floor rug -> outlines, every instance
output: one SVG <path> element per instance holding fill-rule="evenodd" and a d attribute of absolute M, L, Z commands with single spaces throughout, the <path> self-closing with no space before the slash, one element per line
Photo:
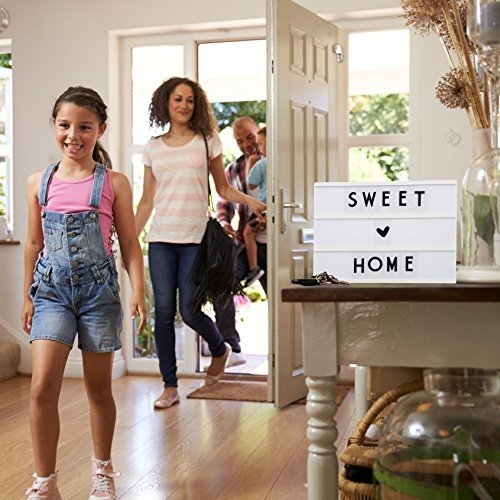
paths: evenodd
<path fill-rule="evenodd" d="M 262 402 L 267 402 L 267 383 L 263 382 L 220 381 L 214 386 L 209 387 L 203 386 L 188 394 L 187 398 L 202 399 L 234 400 L 239 401 Z M 336 396 L 336 404 L 340 405 L 352 386 L 338 385 L 335 390 Z M 306 397 L 296 402 L 306 404 Z"/>

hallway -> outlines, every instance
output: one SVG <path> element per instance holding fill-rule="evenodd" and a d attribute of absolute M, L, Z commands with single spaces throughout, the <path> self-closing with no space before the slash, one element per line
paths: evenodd
<path fill-rule="evenodd" d="M 180 379 L 181 403 L 167 411 L 154 411 L 151 407 L 161 385 L 156 377 L 127 376 L 114 381 L 114 391 L 118 412 L 113 455 L 115 467 L 122 475 L 116 481 L 118 498 L 151 500 L 176 499 L 249 499 L 306 499 L 306 405 L 294 404 L 280 411 L 266 403 L 185 399 L 186 394 L 203 382 L 198 379 Z M 0 384 L 0 447 L 3 451 L 0 457 L 0 490 L 4 499 L 21 499 L 24 487 L 29 485 L 33 466 L 28 419 L 30 378 L 16 377 Z M 81 380 L 65 378 L 60 402 L 61 432 L 58 461 L 61 493 L 64 499 L 84 500 L 88 498 L 91 446 L 87 403 Z M 339 431 L 338 448 L 343 449 L 348 432 L 353 427 L 354 395 L 352 389 L 339 409 L 337 417 Z"/>

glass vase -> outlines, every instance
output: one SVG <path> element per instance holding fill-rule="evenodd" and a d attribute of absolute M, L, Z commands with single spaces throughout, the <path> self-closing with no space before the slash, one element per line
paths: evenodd
<path fill-rule="evenodd" d="M 424 371 L 424 390 L 411 394 L 400 399 L 385 421 L 379 443 L 374 473 L 380 485 L 380 498 L 385 499 L 408 499 L 412 498 L 433 499 L 500 499 L 500 376 L 496 370 L 461 369 L 430 369 Z"/>
<path fill-rule="evenodd" d="M 479 63 L 484 72 L 483 79 L 484 95 L 489 96 L 489 105 L 485 107 L 490 127 L 489 145 L 485 139 L 487 133 L 479 130 L 474 141 L 478 155 L 468 170 L 463 180 L 462 235 L 462 265 L 457 270 L 457 281 L 500 282 L 500 228 L 499 224 L 500 212 L 500 0 L 467 0 L 467 33 L 474 43 Z"/>
<path fill-rule="evenodd" d="M 500 254 L 499 197 L 500 148 L 491 149 L 491 133 L 490 129 L 473 130 L 473 145 L 476 157 L 465 173 L 462 184 L 462 200 L 461 223 L 462 245 L 462 265 L 457 268 L 457 282 L 500 282 Z"/>

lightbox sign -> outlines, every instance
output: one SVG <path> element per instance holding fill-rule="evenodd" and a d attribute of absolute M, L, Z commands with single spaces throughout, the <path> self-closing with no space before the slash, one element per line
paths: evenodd
<path fill-rule="evenodd" d="M 355 183 L 334 182 L 314 184 L 314 274 L 324 271 L 348 282 L 383 283 L 454 283 L 456 279 L 456 226 L 457 192 L 456 181 L 409 181 L 405 182 Z"/>

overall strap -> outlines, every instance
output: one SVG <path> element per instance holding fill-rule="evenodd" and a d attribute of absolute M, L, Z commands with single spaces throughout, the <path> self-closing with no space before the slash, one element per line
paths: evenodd
<path fill-rule="evenodd" d="M 103 189 L 106 174 L 107 170 L 107 167 L 101 164 L 97 163 L 96 168 L 94 173 L 94 177 L 91 195 L 89 205 L 90 207 L 98 209 L 100 207 L 101 197 Z"/>
<path fill-rule="evenodd" d="M 39 196 L 39 202 L 40 206 L 44 206 L 47 204 L 47 200 L 48 188 L 52 179 L 53 175 L 59 164 L 59 162 L 55 162 L 45 169 L 43 173 L 40 187 Z"/>

